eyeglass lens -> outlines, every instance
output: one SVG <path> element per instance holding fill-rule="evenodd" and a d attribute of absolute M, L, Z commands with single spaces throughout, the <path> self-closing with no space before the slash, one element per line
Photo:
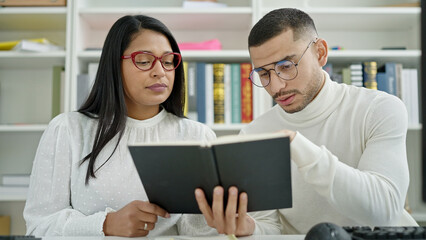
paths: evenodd
<path fill-rule="evenodd" d="M 269 85 L 270 80 L 270 76 L 272 70 L 275 70 L 275 73 L 281 78 L 285 80 L 290 80 L 295 78 L 297 74 L 297 68 L 296 68 L 294 63 L 290 61 L 287 60 L 283 60 L 276 63 L 273 69 L 268 70 L 262 69 L 257 70 L 255 69 L 252 73 L 251 79 L 256 86 L 263 87 Z"/>
<path fill-rule="evenodd" d="M 134 56 L 134 61 L 137 67 L 142 70 L 147 70 L 151 69 L 153 64 L 156 60 L 155 56 L 148 54 L 144 53 L 140 53 Z M 173 70 L 175 67 L 174 60 L 175 56 L 173 53 L 169 53 L 164 55 L 159 59 L 164 69 L 169 70 Z"/>

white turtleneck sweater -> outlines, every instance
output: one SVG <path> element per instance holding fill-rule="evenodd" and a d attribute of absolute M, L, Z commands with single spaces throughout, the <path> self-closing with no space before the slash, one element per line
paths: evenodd
<path fill-rule="evenodd" d="M 314 225 L 320 222 L 333 222 L 343 226 L 354 226 L 358 225 L 375 226 L 402 225 L 416 225 L 415 220 L 403 209 L 409 182 L 409 176 L 406 151 L 407 113 L 403 103 L 398 98 L 383 92 L 332 82 L 325 71 L 326 80 L 323 87 L 315 99 L 302 111 L 295 113 L 286 113 L 278 104 L 241 130 L 241 134 L 250 134 L 266 132 L 273 132 L 284 129 L 298 131 L 291 144 L 293 204 L 292 208 L 279 210 L 285 234 L 296 233 L 305 233 Z"/>

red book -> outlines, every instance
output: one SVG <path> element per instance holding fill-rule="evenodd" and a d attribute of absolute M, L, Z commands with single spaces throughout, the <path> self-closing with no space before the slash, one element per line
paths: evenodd
<path fill-rule="evenodd" d="M 252 84 L 249 78 L 252 67 L 251 63 L 242 63 L 240 64 L 241 72 L 241 122 L 244 123 L 250 123 L 253 119 L 253 103 Z"/>

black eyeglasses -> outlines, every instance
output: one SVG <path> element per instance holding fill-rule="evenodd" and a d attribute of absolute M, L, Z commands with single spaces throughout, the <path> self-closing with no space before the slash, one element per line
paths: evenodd
<path fill-rule="evenodd" d="M 274 70 L 278 77 L 284 80 L 291 80 L 295 79 L 298 73 L 297 67 L 302 58 L 311 45 L 317 41 L 317 37 L 315 40 L 310 41 L 308 45 L 297 62 L 298 63 L 288 60 L 283 60 L 276 62 L 271 63 L 266 65 L 274 64 L 274 68 L 268 70 L 261 67 L 253 69 L 250 74 L 249 78 L 255 86 L 260 87 L 267 87 L 270 83 L 270 75 L 271 75 L 270 71 Z"/>
<path fill-rule="evenodd" d="M 131 53 L 131 55 L 124 55 L 120 58 L 125 59 L 129 59 L 131 58 L 136 68 L 141 69 L 139 70 L 146 71 L 151 70 L 154 66 L 157 60 L 159 60 L 163 69 L 166 71 L 171 71 L 176 69 L 179 65 L 181 61 L 181 55 L 178 53 L 167 53 L 163 55 L 160 57 L 158 57 L 153 54 L 148 52 L 139 51 Z"/>

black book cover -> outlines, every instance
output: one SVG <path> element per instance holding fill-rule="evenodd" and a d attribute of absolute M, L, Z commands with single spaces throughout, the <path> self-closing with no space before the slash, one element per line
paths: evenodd
<path fill-rule="evenodd" d="M 253 135 L 246 135 L 220 138 L 210 143 L 179 142 L 173 143 L 138 144 L 129 146 L 130 152 L 150 202 L 158 205 L 171 213 L 200 213 L 194 194 L 195 188 L 202 188 L 206 195 L 207 199 L 211 204 L 213 188 L 219 184 L 227 190 L 230 186 L 237 186 L 240 192 L 248 193 L 248 212 L 286 208 L 292 207 L 291 175 L 289 138 L 281 134 Z"/>

